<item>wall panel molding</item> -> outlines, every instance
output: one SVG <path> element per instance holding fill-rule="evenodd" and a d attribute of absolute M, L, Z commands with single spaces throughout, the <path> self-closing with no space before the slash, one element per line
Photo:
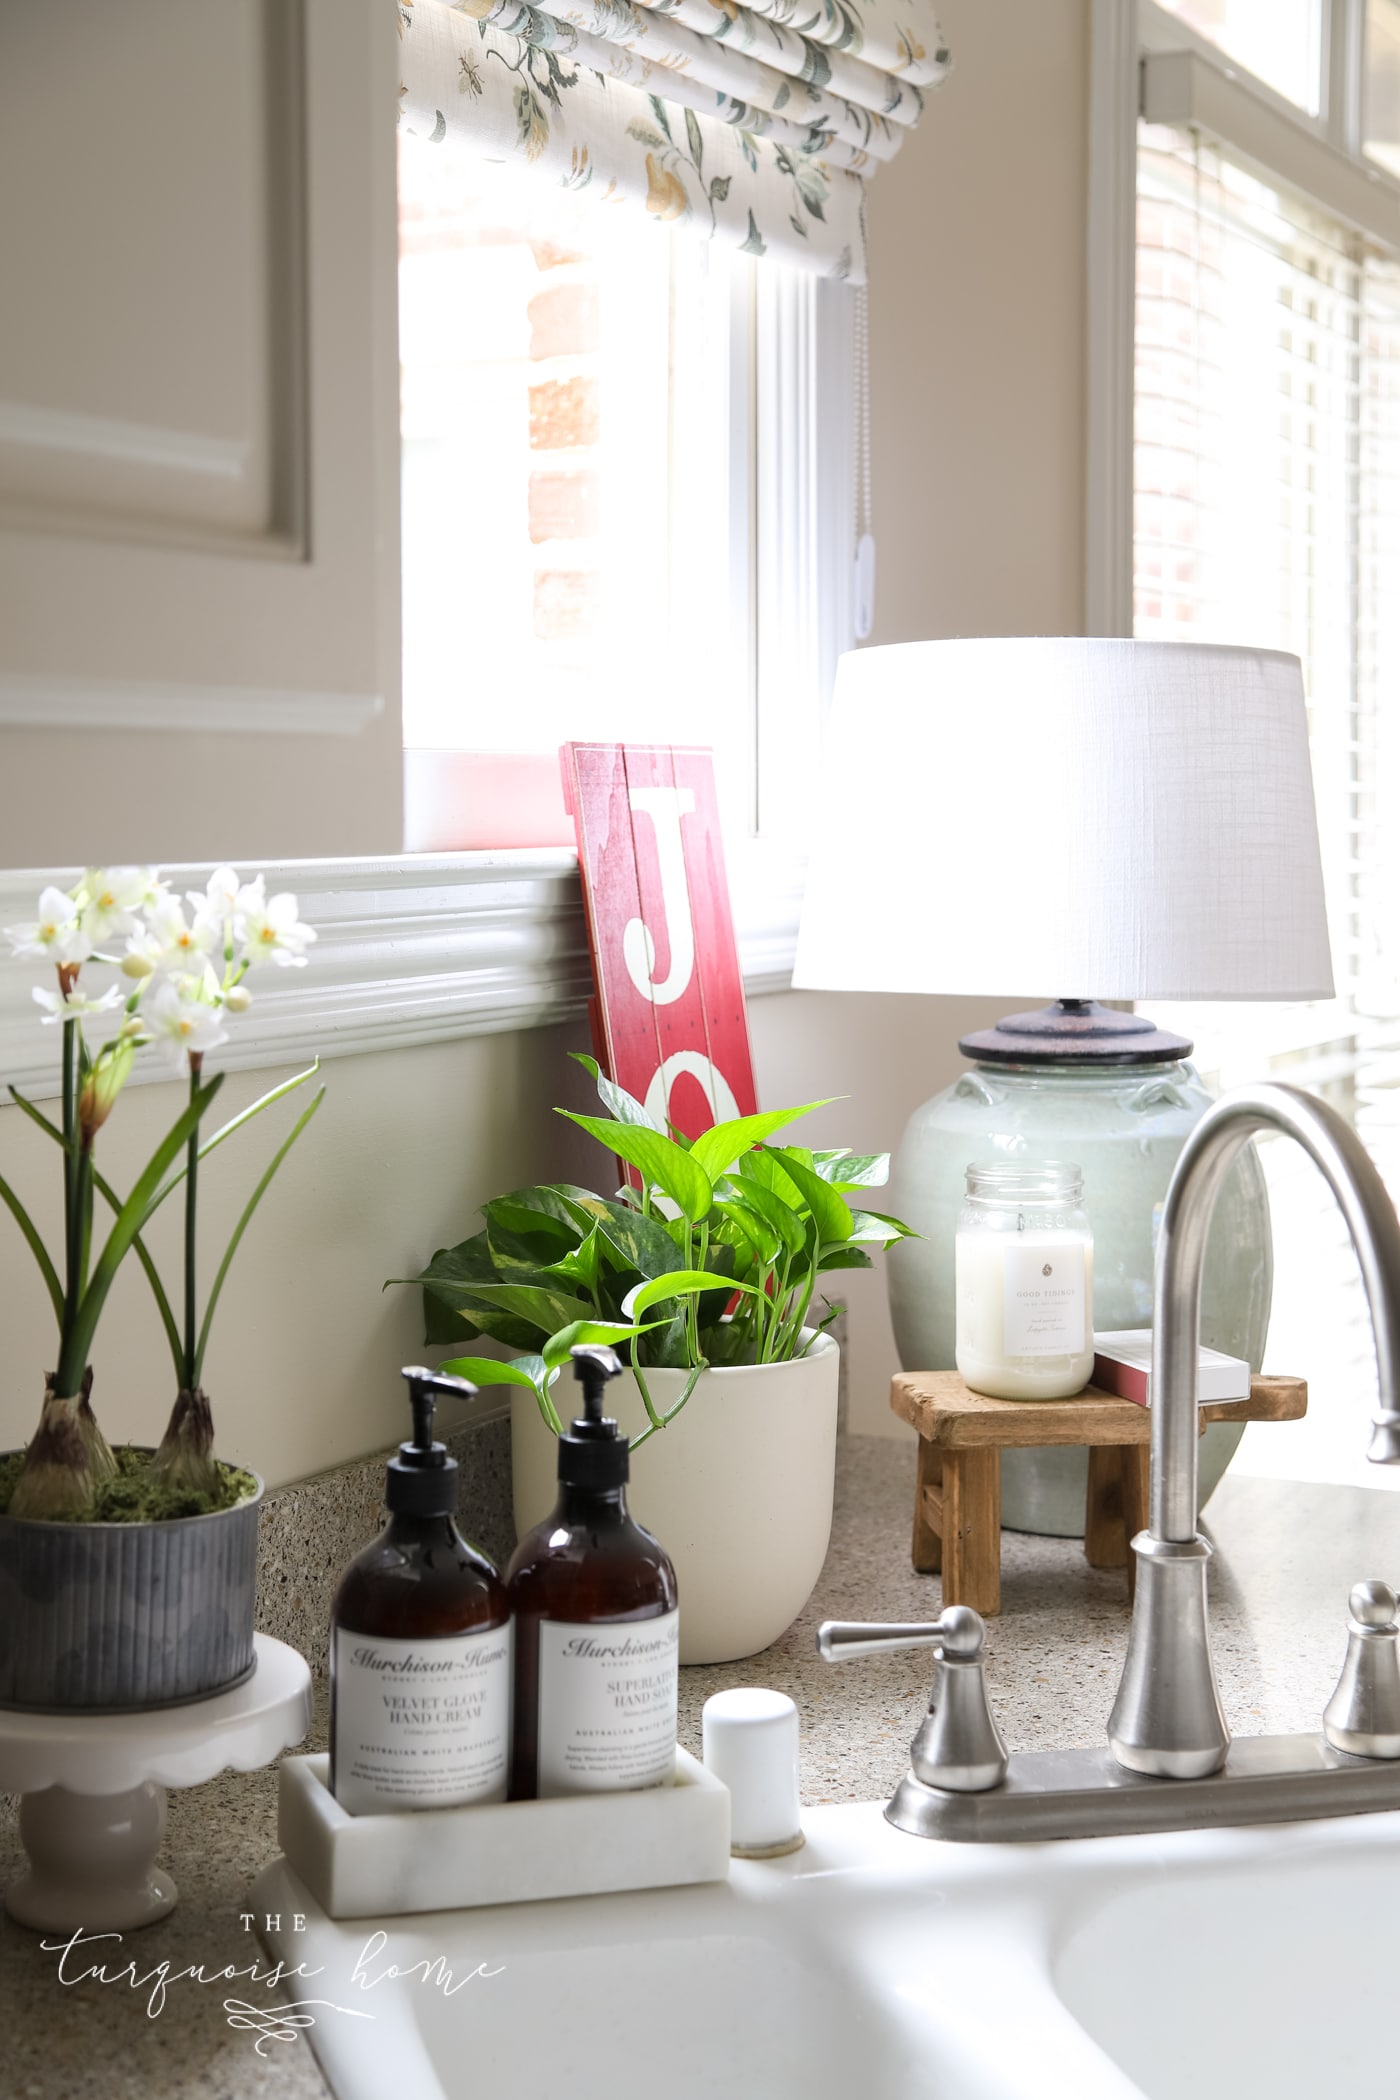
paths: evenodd
<path fill-rule="evenodd" d="M 255 1002 L 217 1054 L 218 1069 L 255 1069 L 539 1026 L 583 1017 L 592 982 L 576 861 L 571 850 L 522 851 L 293 862 L 266 866 L 269 892 L 292 889 L 319 937 L 305 969 L 263 967 L 249 979 Z M 752 995 L 790 986 L 801 890 L 801 864 L 764 847 L 741 859 L 737 918 L 746 989 Z M 55 1029 L 43 1024 L 31 990 L 51 983 L 44 964 L 10 961 L 7 942 L 0 951 L 0 1080 L 40 1099 L 56 1092 L 58 1042 Z M 77 870 L 0 872 L 0 929 L 32 920 L 39 891 L 47 881 L 70 886 Z M 180 891 L 203 887 L 208 865 L 185 865 L 163 871 Z M 155 1051 L 138 1057 L 134 1083 L 169 1077 Z"/>

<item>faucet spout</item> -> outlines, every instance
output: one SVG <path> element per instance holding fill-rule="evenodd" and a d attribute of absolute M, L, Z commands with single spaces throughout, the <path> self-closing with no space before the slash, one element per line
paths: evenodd
<path fill-rule="evenodd" d="M 1223 1766 L 1230 1739 L 1216 1687 L 1207 1626 L 1205 1573 L 1210 1547 L 1197 1533 L 1198 1359 L 1202 1273 L 1209 1226 L 1220 1187 L 1240 1150 L 1256 1134 L 1273 1131 L 1296 1140 L 1319 1167 L 1343 1212 L 1359 1260 L 1374 1332 L 1381 1402 L 1368 1456 L 1380 1464 L 1400 1461 L 1400 1220 L 1361 1140 L 1334 1110 L 1297 1088 L 1266 1083 L 1228 1093 L 1206 1113 L 1185 1144 L 1166 1195 L 1158 1247 L 1153 1332 L 1151 1471 L 1148 1529 L 1132 1543 L 1137 1559 L 1136 1595 L 1127 1659 L 1109 1725 L 1109 1744 L 1121 1765 L 1158 1776 L 1200 1778 Z"/>

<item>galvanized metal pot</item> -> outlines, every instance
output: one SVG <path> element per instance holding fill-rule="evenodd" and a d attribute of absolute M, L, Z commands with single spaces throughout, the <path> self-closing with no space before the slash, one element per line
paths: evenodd
<path fill-rule="evenodd" d="M 0 1517 L 0 1707 L 34 1711 L 132 1712 L 193 1701 L 233 1687 L 253 1671 L 257 1527 L 264 1484 L 258 1479 L 256 1494 L 228 1510 L 153 1523 L 69 1523 Z"/>

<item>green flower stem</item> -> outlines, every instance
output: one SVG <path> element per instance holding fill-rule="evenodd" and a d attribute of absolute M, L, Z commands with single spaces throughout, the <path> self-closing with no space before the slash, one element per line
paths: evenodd
<path fill-rule="evenodd" d="M 155 1265 L 143 1238 L 138 1234 L 132 1244 L 153 1292 L 171 1352 L 177 1382 L 183 1381 L 184 1361 L 179 1330 Z M 56 1273 L 35 1229 L 9 1187 L 0 1180 L 0 1199 L 7 1202 L 41 1267 L 61 1328 L 63 1313 L 63 1294 Z M 8 1087 L 13 1101 L 34 1123 L 62 1147 L 64 1143 L 63 1131 L 13 1086 Z M 115 1215 L 121 1213 L 123 1201 L 94 1165 L 92 1179 L 96 1191 Z"/>
<path fill-rule="evenodd" d="M 196 1120 L 188 1138 L 185 1181 L 184 1264 L 183 1390 L 193 1391 L 198 1385 L 198 1351 L 196 1275 L 197 1174 L 199 1159 L 199 1124 Z M 192 1051 L 189 1056 L 189 1090 L 191 1103 L 198 1097 L 202 1055 Z"/>
<path fill-rule="evenodd" d="M 65 1264 L 65 1310 L 62 1324 L 65 1334 L 76 1314 L 80 1293 L 79 1262 L 79 1215 L 77 1125 L 77 1075 L 76 1038 L 79 1024 L 74 1016 L 62 1023 L 62 1108 L 65 1151 L 64 1182 Z"/>
<path fill-rule="evenodd" d="M 311 1066 L 270 1090 L 247 1108 L 232 1118 L 198 1147 L 198 1160 L 203 1161 L 222 1143 L 259 1113 L 317 1074 L 319 1070 L 319 1058 Z M 149 1208 L 153 1214 L 185 1179 L 188 1167 L 182 1166 L 159 1187 Z"/>
<path fill-rule="evenodd" d="M 71 1319 L 66 1306 L 58 1363 L 53 1389 L 57 1399 L 77 1396 L 95 1331 L 118 1267 L 147 1220 L 157 1187 L 222 1085 L 222 1073 L 198 1094 L 156 1149 L 114 1223 L 87 1288 Z"/>

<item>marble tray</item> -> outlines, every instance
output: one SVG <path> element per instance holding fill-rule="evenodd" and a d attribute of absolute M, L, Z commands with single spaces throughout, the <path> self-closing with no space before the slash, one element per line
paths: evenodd
<path fill-rule="evenodd" d="M 640 1791 L 379 1815 L 348 1815 L 329 1791 L 328 1755 L 289 1757 L 280 1766 L 279 1839 L 287 1861 L 331 1918 L 386 1916 L 723 1880 L 730 1867 L 730 1796 L 727 1788 L 679 1746 L 673 1785 Z"/>

